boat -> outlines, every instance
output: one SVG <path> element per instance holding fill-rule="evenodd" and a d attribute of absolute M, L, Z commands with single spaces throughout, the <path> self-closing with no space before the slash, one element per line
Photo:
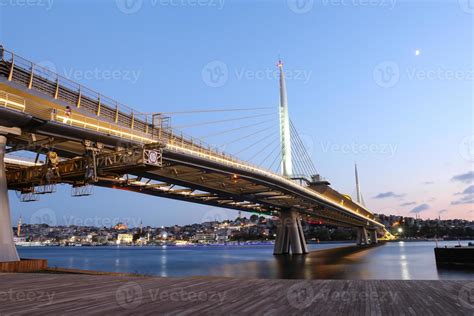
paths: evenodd
<path fill-rule="evenodd" d="M 459 245 L 452 247 L 438 247 L 434 248 L 436 263 L 437 267 L 465 268 L 474 269 L 474 243 L 469 242 L 467 246 L 463 246 Z"/>

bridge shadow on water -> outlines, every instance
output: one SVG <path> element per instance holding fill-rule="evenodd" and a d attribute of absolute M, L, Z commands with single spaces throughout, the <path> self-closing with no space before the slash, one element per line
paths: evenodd
<path fill-rule="evenodd" d="M 379 246 L 356 246 L 354 245 L 322 250 L 313 251 L 306 255 L 283 255 L 275 256 L 276 262 L 276 277 L 287 279 L 361 279 L 369 277 L 368 273 L 356 267 L 365 262 L 368 254 L 373 248 Z"/>

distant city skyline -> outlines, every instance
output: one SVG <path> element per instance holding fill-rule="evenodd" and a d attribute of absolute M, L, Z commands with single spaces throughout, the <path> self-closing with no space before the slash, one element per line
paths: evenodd
<path fill-rule="evenodd" d="M 357 163 L 362 194 L 367 206 L 375 212 L 426 218 L 474 218 L 473 31 L 473 14 L 459 1 L 436 2 L 399 0 L 380 5 L 338 5 L 332 1 L 284 2 L 279 3 L 224 1 L 205 6 L 165 5 L 161 2 L 141 2 L 104 1 L 83 6 L 78 3 L 55 1 L 50 5 L 0 6 L 0 42 L 7 48 L 71 79 L 144 112 L 172 112 L 198 109 L 267 108 L 271 119 L 277 118 L 278 100 L 278 55 L 283 60 L 287 81 L 289 112 L 319 172 L 332 183 L 334 188 L 355 198 L 354 164 Z M 69 186 L 59 186 L 57 192 L 33 203 L 20 203 L 14 192 L 10 192 L 13 227 L 21 214 L 25 222 L 31 219 L 53 214 L 59 222 L 71 218 L 85 221 L 98 216 L 103 219 L 124 218 L 139 219 L 156 226 L 202 222 L 206 217 L 234 218 L 238 212 L 96 187 L 91 197 L 71 198 Z M 187 126 L 204 118 L 211 121 L 221 118 L 221 114 L 173 116 L 173 126 Z M 185 128 L 185 132 L 198 138 L 220 131 L 206 126 Z M 222 138 L 209 139 L 212 144 L 221 145 L 226 142 Z M 226 150 L 236 154 L 241 149 L 227 145 Z M 243 159 L 257 154 L 257 149 L 251 149 Z M 78 14 L 82 17 L 80 22 L 70 18 Z"/>

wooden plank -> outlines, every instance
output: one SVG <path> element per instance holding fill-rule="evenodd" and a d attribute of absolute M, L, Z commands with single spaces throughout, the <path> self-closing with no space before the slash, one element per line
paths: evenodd
<path fill-rule="evenodd" d="M 55 274 L 5 274 L 0 274 L 0 314 L 24 314 L 28 313 L 55 314 L 104 314 L 125 313 L 192 314 L 266 314 L 373 315 L 472 315 L 474 311 L 461 303 L 458 296 L 460 289 L 470 281 L 413 281 L 391 280 L 296 280 L 274 279 L 237 279 L 217 277 L 201 277 L 171 278 L 101 275 Z M 310 296 L 309 305 L 304 296 L 296 297 L 291 295 L 292 289 L 299 288 L 307 289 Z"/>

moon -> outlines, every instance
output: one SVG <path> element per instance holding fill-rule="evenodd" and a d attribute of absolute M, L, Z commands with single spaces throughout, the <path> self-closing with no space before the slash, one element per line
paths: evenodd
<path fill-rule="evenodd" d="M 421 53 L 420 49 L 416 49 L 415 52 L 415 56 L 419 56 Z"/>

